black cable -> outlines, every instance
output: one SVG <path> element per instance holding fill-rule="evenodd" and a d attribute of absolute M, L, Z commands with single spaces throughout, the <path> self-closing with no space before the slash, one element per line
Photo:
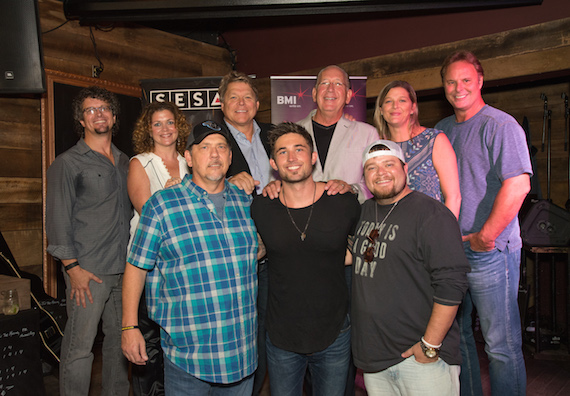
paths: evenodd
<path fill-rule="evenodd" d="M 237 66 L 237 55 L 236 50 L 231 47 L 227 42 L 224 36 L 220 32 L 219 36 L 223 41 L 224 42 L 218 45 L 223 48 L 224 48 L 228 51 L 230 55 L 231 68 L 234 72 L 235 71 Z"/>
<path fill-rule="evenodd" d="M 93 73 L 93 77 L 95 78 L 99 78 L 101 73 L 104 71 L 104 65 L 100 58 L 99 54 L 98 53 L 97 46 L 93 32 L 92 27 L 92 26 L 89 27 L 90 31 L 90 37 L 93 44 L 94 51 L 95 55 L 96 58 L 99 63 L 99 66 L 94 69 Z"/>
<path fill-rule="evenodd" d="M 42 32 L 42 35 L 44 35 L 48 33 L 52 32 L 60 28 L 65 25 L 65 24 L 69 22 L 69 20 L 66 20 L 66 21 L 62 23 L 56 27 L 44 32 Z"/>

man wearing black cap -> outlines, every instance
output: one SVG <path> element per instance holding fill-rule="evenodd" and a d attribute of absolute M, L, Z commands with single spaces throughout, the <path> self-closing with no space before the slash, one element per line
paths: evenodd
<path fill-rule="evenodd" d="M 188 139 L 185 157 L 192 172 L 179 184 L 157 192 L 144 205 L 128 258 L 124 276 L 122 340 L 123 353 L 132 363 L 142 365 L 147 361 L 143 337 L 138 329 L 137 310 L 147 271 L 154 270 L 160 272 L 159 281 L 146 283 L 146 294 L 149 316 L 161 326 L 162 345 L 165 353 L 165 389 L 169 395 L 203 395 L 213 391 L 217 394 L 252 394 L 253 374 L 257 366 L 256 335 L 257 324 L 256 299 L 258 239 L 250 213 L 251 196 L 226 181 L 225 176 L 232 159 L 232 153 L 227 129 L 211 121 L 206 121 L 197 125 Z"/>

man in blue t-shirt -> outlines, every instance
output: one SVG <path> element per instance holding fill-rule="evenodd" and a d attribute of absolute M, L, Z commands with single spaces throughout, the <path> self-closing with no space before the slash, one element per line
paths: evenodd
<path fill-rule="evenodd" d="M 443 119 L 434 128 L 445 131 L 457 155 L 461 194 L 463 198 L 459 219 L 466 254 L 471 266 L 471 271 L 468 275 L 469 290 L 458 313 L 458 320 L 461 331 L 461 348 L 463 359 L 460 378 L 462 395 L 482 395 L 479 364 L 471 327 L 471 315 L 473 307 L 477 308 L 489 362 L 492 395 L 526 395 L 526 376 L 522 348 L 521 326 L 517 300 L 520 264 L 520 252 L 522 243 L 517 215 L 530 187 L 530 177 L 532 170 L 524 132 L 515 119 L 508 114 L 485 104 L 481 94 L 484 75 L 480 62 L 471 52 L 461 51 L 451 55 L 445 60 L 441 70 L 441 75 L 446 97 L 454 109 L 455 115 Z"/>

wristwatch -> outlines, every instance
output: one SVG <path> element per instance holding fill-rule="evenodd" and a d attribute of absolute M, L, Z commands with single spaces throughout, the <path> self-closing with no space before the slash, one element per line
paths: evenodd
<path fill-rule="evenodd" d="M 420 345 L 423 352 L 426 357 L 432 359 L 437 358 L 439 355 L 441 345 L 438 347 L 428 346 L 422 338 L 420 341 Z"/>

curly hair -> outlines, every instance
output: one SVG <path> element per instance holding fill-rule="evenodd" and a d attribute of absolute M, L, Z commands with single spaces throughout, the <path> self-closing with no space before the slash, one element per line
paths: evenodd
<path fill-rule="evenodd" d="M 235 71 L 232 71 L 223 77 L 220 83 L 218 90 L 219 98 L 222 103 L 228 88 L 229 84 L 233 83 L 238 82 L 244 83 L 250 86 L 255 95 L 256 102 L 258 99 L 258 90 L 254 83 L 253 79 L 247 75 L 243 73 Z"/>
<path fill-rule="evenodd" d="M 107 103 L 116 119 L 112 129 L 112 134 L 115 135 L 119 128 L 119 124 L 120 104 L 117 96 L 113 93 L 104 88 L 96 86 L 91 86 L 89 87 L 83 88 L 73 100 L 72 105 L 75 131 L 82 137 L 84 137 L 84 128 L 80 123 L 83 119 L 84 112 L 83 105 L 84 101 L 89 98 L 97 99 Z"/>
<path fill-rule="evenodd" d="M 470 51 L 460 50 L 462 51 L 457 51 L 448 56 L 444 61 L 440 73 L 443 82 L 445 75 L 449 66 L 453 63 L 460 61 L 464 61 L 471 64 L 477 72 L 479 76 L 484 77 L 484 71 L 480 62 L 476 56 Z"/>
<path fill-rule="evenodd" d="M 282 122 L 269 130 L 268 135 L 268 139 L 271 150 L 271 156 L 274 157 L 275 151 L 275 145 L 277 140 L 282 136 L 286 134 L 291 133 L 297 134 L 303 137 L 307 143 L 310 149 L 311 154 L 314 151 L 313 140 L 311 136 L 304 127 L 294 123 L 290 122 Z"/>
<path fill-rule="evenodd" d="M 416 109 L 410 118 L 410 129 L 419 124 L 419 110 L 417 104 L 417 96 L 415 91 L 411 85 L 408 82 L 399 80 L 395 80 L 384 86 L 377 97 L 373 119 L 375 125 L 380 135 L 381 139 L 391 140 L 392 138 L 387 123 L 383 117 L 380 109 L 388 93 L 391 89 L 399 87 L 405 89 L 408 93 L 409 98 L 412 104 L 416 104 Z"/>
<path fill-rule="evenodd" d="M 135 153 L 138 154 L 153 151 L 154 141 L 152 138 L 151 127 L 152 117 L 156 112 L 166 110 L 170 111 L 174 116 L 176 128 L 178 132 L 178 137 L 176 145 L 177 151 L 184 156 L 186 141 L 191 129 L 187 121 L 185 116 L 173 102 L 152 102 L 144 107 L 140 115 L 135 124 L 132 136 L 133 148 Z"/>

